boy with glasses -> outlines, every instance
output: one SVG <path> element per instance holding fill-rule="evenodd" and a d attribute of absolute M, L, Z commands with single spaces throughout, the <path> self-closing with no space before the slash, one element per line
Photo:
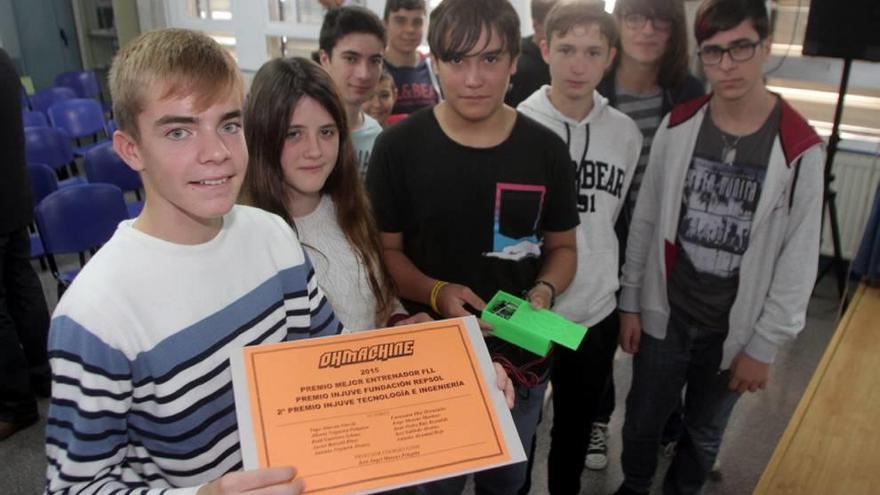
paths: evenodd
<path fill-rule="evenodd" d="M 794 338 L 804 326 L 806 308 L 816 275 L 822 202 L 822 141 L 802 117 L 764 85 L 762 67 L 770 53 L 769 22 L 763 0 L 706 0 L 697 11 L 695 31 L 705 72 L 714 93 L 675 107 L 658 129 L 631 226 L 622 278 L 620 343 L 624 351 L 633 354 L 633 383 L 627 399 L 622 461 L 625 480 L 618 494 L 648 493 L 656 466 L 656 449 L 664 422 L 677 405 L 682 388 L 686 386 L 684 432 L 664 481 L 664 494 L 699 493 L 712 466 L 726 424 L 739 395 L 765 388 L 770 366 L 779 347 Z"/>

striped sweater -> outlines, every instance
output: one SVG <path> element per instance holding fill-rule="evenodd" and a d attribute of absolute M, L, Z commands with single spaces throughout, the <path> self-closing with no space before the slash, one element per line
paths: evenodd
<path fill-rule="evenodd" d="M 91 260 L 62 298 L 53 316 L 49 344 L 53 381 L 47 432 L 47 493 L 194 493 L 200 485 L 242 468 L 228 356 L 243 346 L 340 333 L 341 326 L 316 283 L 314 273 L 291 228 L 278 217 L 253 208 L 237 206 L 225 216 L 222 231 L 208 243 L 192 246 L 172 244 L 149 236 L 133 228 L 130 221 L 121 224 L 111 240 Z"/>

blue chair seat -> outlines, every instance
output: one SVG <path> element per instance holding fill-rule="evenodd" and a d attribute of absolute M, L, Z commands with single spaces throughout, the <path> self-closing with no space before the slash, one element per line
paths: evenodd
<path fill-rule="evenodd" d="M 53 256 L 64 253 L 79 253 L 81 264 L 85 262 L 85 252 L 96 250 L 110 238 L 120 222 L 126 220 L 128 214 L 121 189 L 111 184 L 88 184 L 75 187 L 60 189 L 46 196 L 36 207 L 34 213 L 36 224 L 40 233 L 49 266 L 58 283 L 58 298 L 77 274 L 78 270 L 60 271 Z"/>
<path fill-rule="evenodd" d="M 57 279 L 60 285 L 67 287 L 71 284 L 80 271 L 80 268 L 75 268 L 70 270 L 61 272 L 57 275 Z"/>
<path fill-rule="evenodd" d="M 34 259 L 42 257 L 45 255 L 45 251 L 42 242 L 38 233 L 30 233 L 30 258 Z"/>
<path fill-rule="evenodd" d="M 93 143 L 88 143 L 78 146 L 73 146 L 73 152 L 75 156 L 79 157 L 83 157 L 92 149 L 100 145 L 110 143 L 110 140 L 103 139 Z"/>
<path fill-rule="evenodd" d="M 58 185 L 59 189 L 87 184 L 88 184 L 87 178 L 80 176 L 76 176 L 58 181 Z"/>
<path fill-rule="evenodd" d="M 127 203 L 126 206 L 129 214 L 129 218 L 134 218 L 138 216 L 142 210 L 144 205 L 144 201 L 133 201 L 135 202 Z"/>

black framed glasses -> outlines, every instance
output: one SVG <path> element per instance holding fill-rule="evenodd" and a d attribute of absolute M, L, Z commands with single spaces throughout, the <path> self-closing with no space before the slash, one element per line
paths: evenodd
<path fill-rule="evenodd" d="M 745 62 L 753 58 L 756 52 L 756 48 L 763 42 L 763 38 L 756 41 L 739 41 L 734 43 L 726 48 L 716 45 L 706 45 L 700 48 L 698 54 L 701 61 L 704 65 L 715 65 L 721 63 L 725 53 L 729 55 L 730 59 L 735 62 Z"/>
<path fill-rule="evenodd" d="M 672 24 L 672 20 L 664 17 L 650 16 L 640 13 L 636 13 L 628 13 L 623 16 L 623 20 L 626 27 L 632 30 L 639 30 L 643 28 L 649 20 L 652 24 L 654 30 L 658 31 L 667 32 L 671 30 Z"/>

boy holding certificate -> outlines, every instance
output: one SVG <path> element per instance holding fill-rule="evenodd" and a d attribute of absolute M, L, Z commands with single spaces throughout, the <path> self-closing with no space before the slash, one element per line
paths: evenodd
<path fill-rule="evenodd" d="M 503 103 L 504 96 L 519 50 L 519 18 L 507 0 L 446 0 L 431 12 L 429 42 L 445 99 L 436 106 L 420 110 L 382 134 L 377 141 L 366 178 L 381 232 L 385 260 L 402 297 L 443 317 L 465 316 L 482 308 L 497 290 L 524 295 L 538 308 L 550 308 L 555 296 L 568 286 L 576 267 L 575 228 L 579 223 L 574 192 L 574 175 L 564 143 L 549 130 Z M 525 450 L 529 451 L 547 383 L 548 360 L 493 338 L 486 341 L 494 360 L 502 363 L 517 383 L 517 393 L 512 415 Z M 526 477 L 525 462 L 476 474 L 477 492 L 509 495 L 518 491 Z M 424 486 L 427 493 L 460 493 L 466 483 L 462 477 Z"/>
<path fill-rule="evenodd" d="M 82 271 L 57 306 L 51 325 L 49 345 L 53 379 L 47 434 L 47 493 L 86 492 L 140 493 L 151 488 L 206 495 L 271 489 L 272 493 L 299 494 L 303 488 L 292 467 L 240 471 L 242 465 L 228 357 L 241 346 L 336 334 L 342 329 L 316 282 L 313 270 L 293 232 L 281 218 L 250 207 L 234 206 L 249 161 L 242 128 L 243 83 L 234 61 L 226 51 L 207 36 L 187 30 L 173 29 L 144 33 L 118 54 L 111 69 L 110 84 L 119 129 L 112 138 L 115 151 L 143 178 L 147 201 L 140 216 L 124 223 Z"/>

